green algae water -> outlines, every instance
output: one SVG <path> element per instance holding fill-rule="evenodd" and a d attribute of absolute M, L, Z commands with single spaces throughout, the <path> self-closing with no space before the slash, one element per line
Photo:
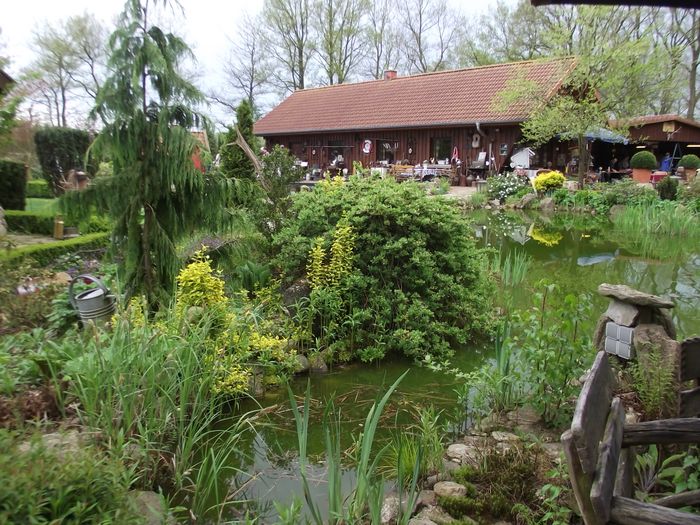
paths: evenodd
<path fill-rule="evenodd" d="M 590 295 L 593 305 L 593 316 L 583 328 L 591 334 L 598 316 L 607 308 L 607 300 L 595 294 L 598 285 L 603 282 L 625 284 L 646 292 L 671 296 L 676 305 L 672 313 L 680 338 L 700 334 L 700 231 L 695 239 L 677 240 L 617 231 L 607 219 L 584 215 L 475 212 L 469 215 L 474 235 L 480 244 L 506 255 L 516 253 L 526 254 L 531 260 L 524 282 L 515 288 L 508 299 L 514 308 L 530 307 L 533 293 L 543 282 L 556 284 L 562 294 Z M 448 436 L 462 429 L 465 411 L 457 402 L 457 390 L 464 387 L 452 377 L 418 367 L 406 360 L 388 360 L 376 365 L 353 364 L 334 368 L 329 373 L 295 378 L 290 384 L 299 405 L 309 384 L 312 397 L 309 454 L 319 460 L 311 469 L 311 491 L 321 503 L 326 492 L 323 438 L 321 420 L 330 398 L 341 415 L 341 428 L 347 463 L 342 484 L 348 491 L 354 485 L 354 473 L 351 464 L 353 438 L 362 432 L 366 415 L 375 399 L 405 371 L 410 370 L 385 411 L 374 447 L 384 445 L 395 433 L 404 431 L 415 422 L 417 408 L 431 405 L 442 410 Z M 242 512 L 258 518 L 257 523 L 276 523 L 275 503 L 284 506 L 304 499 L 298 476 L 297 437 L 286 389 L 279 389 L 268 394 L 256 404 L 244 403 L 241 409 L 251 410 L 260 406 L 262 410 L 256 429 L 244 443 L 239 475 L 232 482 L 234 499 L 248 502 L 241 505 Z M 473 370 L 494 352 L 489 342 L 479 346 L 463 349 L 452 363 L 464 371 Z"/>

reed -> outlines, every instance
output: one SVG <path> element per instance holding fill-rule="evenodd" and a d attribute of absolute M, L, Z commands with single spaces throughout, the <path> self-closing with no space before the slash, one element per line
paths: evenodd
<path fill-rule="evenodd" d="M 230 427 L 224 430 L 215 429 L 214 424 L 221 420 L 226 410 L 225 400 L 214 396 L 212 386 L 213 376 L 207 372 L 203 362 L 203 349 L 208 328 L 207 323 L 181 331 L 182 336 L 147 324 L 139 328 L 123 320 L 117 322 L 111 334 L 97 333 L 73 342 L 82 345 L 84 352 L 68 361 L 56 381 L 68 381 L 68 398 L 74 400 L 81 423 L 101 436 L 101 442 L 111 454 L 122 459 L 135 470 L 140 488 L 159 490 L 167 493 L 174 502 L 186 501 L 193 516 L 202 516 L 214 512 L 222 514 L 225 506 L 233 504 L 224 492 L 227 480 L 235 474 L 232 457 L 239 450 L 238 443 L 251 418 L 250 414 L 243 415 Z M 176 322 L 174 318 L 167 318 L 166 323 Z"/>
<path fill-rule="evenodd" d="M 310 401 L 310 384 L 308 384 L 301 411 L 290 388 L 289 395 L 297 431 L 300 472 L 304 496 L 312 522 L 318 525 L 352 523 L 361 523 L 368 519 L 370 523 L 380 523 L 379 519 L 384 493 L 384 479 L 379 473 L 378 467 L 389 446 L 386 445 L 373 454 L 374 438 L 384 409 L 391 395 L 405 376 L 405 371 L 389 388 L 382 397 L 371 406 L 365 420 L 364 429 L 355 446 L 356 472 L 355 486 L 347 495 L 342 486 L 342 475 L 340 432 L 340 416 L 334 408 L 334 402 L 328 403 L 323 418 L 323 422 L 326 452 L 325 461 L 327 466 L 328 510 L 326 517 L 321 511 L 310 490 L 308 469 L 309 459 L 307 451 L 309 427 Z M 408 490 L 407 499 L 415 501 L 417 490 L 418 469 L 414 469 L 412 481 Z M 401 516 L 399 523 L 407 523 L 409 516 Z"/>
<path fill-rule="evenodd" d="M 509 251 L 504 257 L 499 250 L 491 261 L 491 271 L 499 274 L 502 284 L 507 287 L 515 287 L 521 284 L 525 279 L 530 269 L 532 262 L 532 258 L 523 251 L 519 250 Z"/>
<path fill-rule="evenodd" d="M 635 206 L 627 206 L 613 218 L 615 230 L 625 236 L 652 235 L 662 237 L 686 237 L 697 238 L 700 234 L 700 217 L 687 207 L 679 206 L 673 202 L 660 201 L 650 204 Z"/>

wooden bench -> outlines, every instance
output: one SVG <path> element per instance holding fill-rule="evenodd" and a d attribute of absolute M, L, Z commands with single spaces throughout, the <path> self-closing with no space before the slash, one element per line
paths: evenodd
<path fill-rule="evenodd" d="M 414 180 L 415 176 L 414 167 L 410 165 L 393 165 L 390 172 L 396 180 L 400 182 L 410 180 Z"/>
<path fill-rule="evenodd" d="M 700 338 L 685 340 L 681 345 L 680 378 L 682 382 L 695 380 L 694 388 L 682 391 L 680 397 L 679 418 L 626 424 L 624 409 L 620 399 L 613 396 L 617 383 L 606 352 L 599 352 L 578 398 L 571 426 L 561 437 L 567 461 L 571 484 L 585 525 L 598 525 L 608 523 L 624 525 L 655 524 L 679 524 L 700 525 L 700 516 L 676 510 L 672 507 L 700 504 L 700 491 L 694 491 L 662 498 L 653 504 L 633 500 L 634 446 L 656 444 L 687 444 L 700 442 L 700 420 L 696 417 L 700 411 L 700 388 L 697 384 L 700 373 Z"/>

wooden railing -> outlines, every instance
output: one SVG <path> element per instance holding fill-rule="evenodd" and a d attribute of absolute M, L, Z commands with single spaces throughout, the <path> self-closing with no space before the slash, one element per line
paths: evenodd
<path fill-rule="evenodd" d="M 700 377 L 700 338 L 688 339 L 681 344 L 680 382 L 695 381 L 695 387 L 680 392 L 679 418 L 659 420 L 630 424 L 625 424 L 625 415 L 620 398 L 613 396 L 617 383 L 607 353 L 599 352 L 578 399 L 571 426 L 562 436 L 572 486 L 584 523 L 590 525 L 613 523 L 624 525 L 652 524 L 661 525 L 679 524 L 700 525 L 700 515 L 674 510 L 678 507 L 700 504 L 700 491 L 693 491 L 661 498 L 650 504 L 633 499 L 634 446 L 654 444 L 679 444 L 700 443 L 700 389 L 697 385 Z"/>

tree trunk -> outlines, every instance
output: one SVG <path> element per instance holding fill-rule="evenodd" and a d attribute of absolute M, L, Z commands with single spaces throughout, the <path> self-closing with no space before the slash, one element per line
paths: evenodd
<path fill-rule="evenodd" d="M 589 161 L 589 157 L 587 147 L 587 142 L 585 137 L 582 133 L 578 137 L 579 160 L 578 169 L 578 183 L 579 189 L 583 189 L 584 185 L 585 178 L 587 173 Z"/>

